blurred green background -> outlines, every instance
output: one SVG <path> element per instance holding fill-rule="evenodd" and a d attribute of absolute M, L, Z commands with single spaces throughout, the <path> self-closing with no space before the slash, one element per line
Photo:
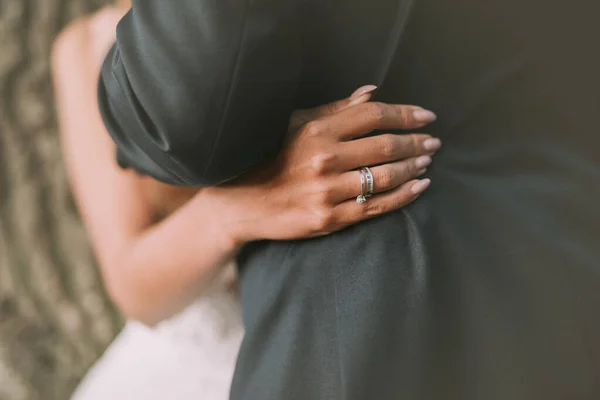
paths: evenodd
<path fill-rule="evenodd" d="M 85 233 L 70 195 L 57 134 L 49 69 L 49 58 L 52 42 L 60 30 L 72 19 L 95 10 L 110 2 L 106 0 L 0 0 L 0 400 L 65 400 L 89 367 L 99 356 L 121 327 L 122 321 L 110 304 L 101 286 L 100 279 Z"/>

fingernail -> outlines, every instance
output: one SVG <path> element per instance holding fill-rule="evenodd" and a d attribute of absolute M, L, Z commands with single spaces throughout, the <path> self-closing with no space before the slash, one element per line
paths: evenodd
<path fill-rule="evenodd" d="M 350 100 L 356 100 L 364 95 L 372 92 L 377 89 L 377 86 L 371 85 L 367 85 L 358 89 L 351 95 Z"/>
<path fill-rule="evenodd" d="M 440 139 L 436 138 L 429 138 L 424 141 L 423 144 L 424 149 L 428 151 L 436 151 L 440 149 L 442 145 L 442 143 Z"/>
<path fill-rule="evenodd" d="M 429 156 L 424 155 L 426 156 L 422 156 L 418 157 L 415 161 L 415 164 L 416 168 L 420 169 L 424 168 L 428 166 L 432 163 L 432 158 Z"/>
<path fill-rule="evenodd" d="M 425 174 L 427 172 L 427 168 L 422 168 L 424 169 L 420 169 L 417 173 L 417 176 L 421 176 Z"/>
<path fill-rule="evenodd" d="M 431 111 L 423 109 L 417 109 L 413 111 L 413 115 L 415 119 L 419 122 L 425 123 L 429 123 L 434 122 L 437 118 L 436 114 Z"/>
<path fill-rule="evenodd" d="M 430 186 L 431 180 L 429 179 L 424 179 L 415 183 L 411 188 L 412 193 L 415 194 L 419 194 L 423 192 Z"/>

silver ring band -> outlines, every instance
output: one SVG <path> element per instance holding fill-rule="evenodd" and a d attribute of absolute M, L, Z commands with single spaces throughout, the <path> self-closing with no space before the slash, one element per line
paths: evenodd
<path fill-rule="evenodd" d="M 367 190 L 366 197 L 371 197 L 374 193 L 374 178 L 370 168 L 364 166 L 363 171 L 365 172 L 365 176 L 367 185 Z"/>
<path fill-rule="evenodd" d="M 361 190 L 361 194 L 356 198 L 356 203 L 359 204 L 363 204 L 365 203 L 367 199 L 366 198 L 368 194 L 368 180 L 367 175 L 363 168 L 358 171 L 360 175 Z"/>

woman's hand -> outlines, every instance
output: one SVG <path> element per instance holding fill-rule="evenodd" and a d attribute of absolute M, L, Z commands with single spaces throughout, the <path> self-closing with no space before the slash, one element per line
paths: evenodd
<path fill-rule="evenodd" d="M 195 201 L 203 202 L 211 197 L 210 208 L 219 215 L 234 242 L 240 244 L 250 241 L 263 239 L 280 240 L 300 239 L 329 234 L 366 219 L 375 217 L 401 208 L 416 200 L 429 186 L 430 180 L 418 180 L 432 161 L 431 157 L 441 146 L 440 140 L 425 134 L 386 134 L 370 137 L 362 137 L 375 130 L 406 130 L 419 128 L 435 120 L 435 114 L 415 106 L 368 103 L 373 86 L 360 89 L 350 98 L 315 109 L 298 111 L 290 122 L 290 142 L 277 160 L 258 171 L 234 182 L 216 188 L 204 189 Z M 369 166 L 374 177 L 374 195 L 363 204 L 358 204 L 355 198 L 361 194 L 361 180 L 358 168 Z"/>
<path fill-rule="evenodd" d="M 414 178 L 424 167 L 416 167 L 415 156 L 435 151 L 425 149 L 424 140 L 427 136 L 389 136 L 352 140 L 376 128 L 405 128 L 424 125 L 410 117 L 411 107 L 362 104 L 370 99 L 364 90 L 353 98 L 316 109 L 297 112 L 292 120 L 289 146 L 276 161 L 259 171 L 226 186 L 203 190 L 166 219 L 153 225 L 153 208 L 141 180 L 135 173 L 119 169 L 114 160 L 115 148 L 100 119 L 96 97 L 98 63 L 112 40 L 118 14 L 101 14 L 73 23 L 60 36 L 53 51 L 53 74 L 62 142 L 73 190 L 102 268 L 106 286 L 112 298 L 126 316 L 152 325 L 175 314 L 193 301 L 232 260 L 242 244 L 255 239 L 291 239 L 315 236 L 401 206 L 415 199 L 428 181 L 424 181 L 421 188 L 413 186 Z M 360 194 L 360 179 L 355 167 L 381 164 L 373 169 L 377 191 L 389 191 L 374 196 L 363 206 L 356 205 L 352 198 Z"/>

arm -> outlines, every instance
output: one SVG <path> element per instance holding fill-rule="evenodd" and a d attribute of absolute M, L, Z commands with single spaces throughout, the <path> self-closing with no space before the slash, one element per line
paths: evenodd
<path fill-rule="evenodd" d="M 296 99 L 296 91 L 303 60 L 295 1 L 251 0 L 182 0 L 175 2 L 160 0 L 134 0 L 131 10 L 119 24 L 116 44 L 111 50 L 103 66 L 99 88 L 100 107 L 105 124 L 119 148 L 122 158 L 137 169 L 160 180 L 173 184 L 210 186 L 235 177 L 278 152 Z"/>
<path fill-rule="evenodd" d="M 195 298 L 221 268 L 232 260 L 239 248 L 249 241 L 298 239 L 328 234 L 360 221 L 395 210 L 415 200 L 427 187 L 429 181 L 414 179 L 423 173 L 440 143 L 428 135 L 387 135 L 360 139 L 367 132 L 383 129 L 416 129 L 432 121 L 432 114 L 414 106 L 366 104 L 371 96 L 363 89 L 354 97 L 314 109 L 295 112 L 290 125 L 290 141 L 277 160 L 227 185 L 203 189 L 179 210 L 161 223 L 153 225 L 152 218 L 156 211 L 143 192 L 143 180 L 133 172 L 120 170 L 114 161 L 114 146 L 100 120 L 94 90 L 100 60 L 114 33 L 115 14 L 104 12 L 91 19 L 71 26 L 56 43 L 53 56 L 53 68 L 63 147 L 75 197 L 87 227 L 110 294 L 120 308 L 129 317 L 151 325 L 171 316 Z M 360 191 L 360 180 L 356 167 L 373 164 L 376 194 L 363 206 L 354 201 Z"/>
<path fill-rule="evenodd" d="M 144 194 L 143 181 L 134 172 L 121 170 L 114 161 L 114 145 L 104 129 L 98 114 L 94 88 L 98 69 L 91 54 L 89 26 L 81 23 L 72 26 L 64 33 L 56 44 L 53 63 L 58 112 L 64 153 L 75 197 L 88 231 L 103 274 L 108 291 L 125 315 L 151 325 L 175 313 L 196 297 L 210 278 L 231 260 L 237 248 L 228 237 L 223 226 L 214 214 L 198 212 L 206 209 L 203 195 L 197 197 L 169 218 L 156 225 L 151 224 L 155 211 Z"/>

